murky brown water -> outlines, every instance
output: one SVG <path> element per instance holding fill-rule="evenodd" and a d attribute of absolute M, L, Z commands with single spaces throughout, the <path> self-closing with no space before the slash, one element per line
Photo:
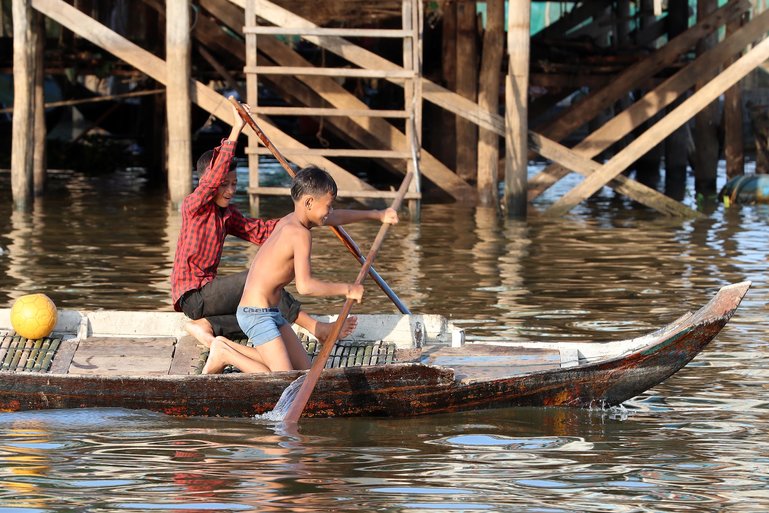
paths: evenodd
<path fill-rule="evenodd" d="M 619 208 L 607 192 L 559 221 L 546 220 L 534 214 L 527 222 L 500 220 L 491 212 L 436 205 L 423 206 L 421 223 L 403 222 L 390 230 L 375 267 L 413 312 L 441 313 L 462 323 L 470 338 L 611 340 L 645 333 L 704 303 L 722 284 L 749 279 L 754 284 L 734 318 L 712 344 L 686 368 L 658 387 L 612 411 L 510 409 L 403 420 L 337 419 L 303 421 L 299 434 L 282 433 L 278 426 L 241 419 L 177 419 L 149 413 L 118 410 L 0 413 L 0 511 L 292 510 L 319 511 L 765 511 L 769 506 L 769 373 L 766 369 L 769 337 L 769 207 L 708 208 L 705 220 L 665 220 L 645 211 Z M 7 307 L 20 294 L 43 290 L 62 308 L 169 310 L 168 278 L 180 219 L 161 194 L 147 192 L 141 174 L 126 172 L 100 179 L 57 173 L 50 194 L 28 214 L 11 212 L 8 174 L 0 174 L 0 307 Z M 316 231 L 314 272 L 326 277 L 355 278 L 356 264 L 328 229 Z M 234 240 L 227 245 L 222 273 L 244 269 L 254 250 Z M 358 312 L 396 311 L 372 283 Z M 346 227 L 365 252 L 379 227 L 371 224 Z M 289 199 L 263 199 L 264 215 L 280 216 L 288 210 Z M 309 312 L 336 312 L 342 305 L 336 300 L 305 301 Z"/>

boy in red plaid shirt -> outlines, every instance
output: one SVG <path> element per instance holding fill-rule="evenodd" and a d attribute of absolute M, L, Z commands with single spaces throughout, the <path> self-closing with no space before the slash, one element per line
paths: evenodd
<path fill-rule="evenodd" d="M 218 147 L 203 154 L 197 162 L 199 185 L 182 203 L 182 223 L 171 275 L 173 304 L 176 311 L 183 311 L 192 321 L 185 326 L 188 332 L 208 348 L 215 336 L 223 336 L 231 339 L 244 337 L 238 325 L 235 313 L 242 294 L 248 270 L 222 277 L 216 276 L 226 236 L 230 234 L 258 245 L 262 245 L 272 232 L 277 221 L 245 217 L 231 202 L 236 190 L 237 178 L 233 160 L 238 139 L 245 123 L 233 106 L 233 125 L 229 137 Z M 301 304 L 286 292 L 281 296 L 280 309 L 287 321 L 295 322 L 323 341 L 333 324 L 319 322 L 301 310 Z M 341 336 L 346 336 L 354 330 L 358 319 L 349 317 Z"/>

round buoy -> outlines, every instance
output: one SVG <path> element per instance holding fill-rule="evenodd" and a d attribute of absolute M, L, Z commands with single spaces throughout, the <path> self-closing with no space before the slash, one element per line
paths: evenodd
<path fill-rule="evenodd" d="M 36 340 L 49 336 L 56 324 L 58 315 L 56 307 L 52 300 L 46 295 L 41 293 L 20 296 L 13 304 L 11 310 L 11 324 L 16 333 L 28 339 Z"/>

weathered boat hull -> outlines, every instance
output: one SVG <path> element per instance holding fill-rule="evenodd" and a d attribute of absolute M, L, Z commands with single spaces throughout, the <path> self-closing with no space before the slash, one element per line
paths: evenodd
<path fill-rule="evenodd" d="M 663 381 L 687 364 L 719 333 L 736 309 L 749 286 L 748 282 L 723 288 L 703 309 L 660 330 L 653 342 L 630 353 L 604 358 L 599 361 L 491 379 L 483 379 L 471 376 L 463 379 L 455 369 L 421 363 L 407 363 L 328 369 L 324 370 L 304 411 L 304 416 L 409 416 L 513 406 L 558 406 L 581 407 L 617 405 L 645 391 Z M 55 408 L 113 407 L 151 410 L 173 415 L 198 416 L 253 416 L 273 410 L 283 391 L 302 373 L 297 371 L 262 375 L 237 374 L 172 376 L 96 376 L 0 372 L 0 410 L 10 411 Z"/>

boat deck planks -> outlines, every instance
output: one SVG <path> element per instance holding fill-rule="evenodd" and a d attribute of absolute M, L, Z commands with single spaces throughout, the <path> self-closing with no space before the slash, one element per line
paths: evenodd
<path fill-rule="evenodd" d="M 112 337 L 94 337 L 81 340 L 78 346 L 68 370 L 68 374 L 128 375 L 167 375 L 171 366 L 176 339 L 171 337 L 134 338 Z"/>
<path fill-rule="evenodd" d="M 193 336 L 182 336 L 176 344 L 171 365 L 168 374 L 173 375 L 191 375 L 200 373 L 201 355 L 203 347 Z"/>
<path fill-rule="evenodd" d="M 561 355 L 558 349 L 547 349 L 478 345 L 467 344 L 462 348 L 443 347 L 430 351 L 425 351 L 422 356 L 421 363 L 451 368 L 455 371 L 457 378 L 467 381 L 474 381 L 501 378 L 513 374 L 523 374 L 546 370 L 557 369 L 561 367 Z"/>

